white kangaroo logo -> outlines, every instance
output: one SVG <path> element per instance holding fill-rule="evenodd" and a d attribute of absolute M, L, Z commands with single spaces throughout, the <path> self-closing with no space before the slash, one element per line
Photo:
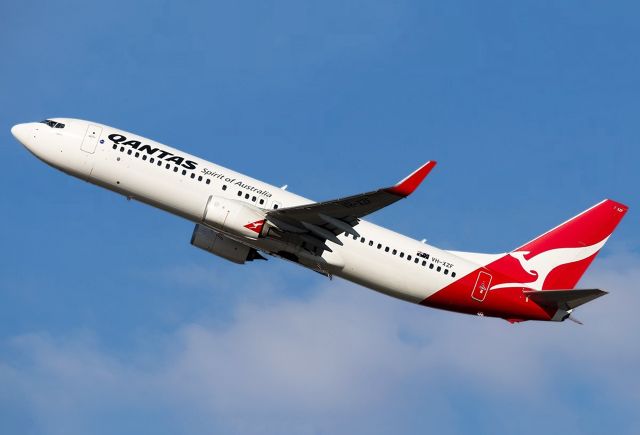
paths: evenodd
<path fill-rule="evenodd" d="M 590 246 L 574 248 L 560 248 L 548 250 L 537 255 L 528 260 L 524 258 L 530 251 L 515 251 L 508 254 L 518 260 L 522 268 L 529 274 L 538 277 L 534 282 L 523 283 L 514 282 L 498 284 L 491 287 L 492 290 L 501 288 L 518 287 L 524 287 L 536 290 L 541 290 L 545 280 L 552 270 L 561 265 L 567 264 L 583 260 L 598 252 L 606 242 L 608 238 L 608 236 L 600 242 Z"/>

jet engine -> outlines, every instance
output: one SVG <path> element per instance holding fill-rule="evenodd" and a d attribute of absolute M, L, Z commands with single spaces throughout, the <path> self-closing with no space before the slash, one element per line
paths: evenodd
<path fill-rule="evenodd" d="M 203 223 L 208 226 L 220 231 L 249 238 L 254 240 L 266 234 L 268 224 L 263 210 L 245 203 L 212 195 L 210 196 L 205 209 L 203 217 Z"/>
<path fill-rule="evenodd" d="M 247 261 L 251 261 L 257 259 L 267 260 L 263 257 L 255 249 L 238 242 L 201 224 L 196 224 L 191 240 L 191 244 L 206 251 L 238 264 L 243 264 Z"/>

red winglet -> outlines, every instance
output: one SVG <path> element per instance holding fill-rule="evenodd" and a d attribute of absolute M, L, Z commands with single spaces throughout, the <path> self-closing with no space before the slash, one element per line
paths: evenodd
<path fill-rule="evenodd" d="M 436 165 L 436 161 L 429 161 L 391 188 L 387 189 L 388 192 L 405 197 L 411 194 L 419 185 L 429 173 Z"/>

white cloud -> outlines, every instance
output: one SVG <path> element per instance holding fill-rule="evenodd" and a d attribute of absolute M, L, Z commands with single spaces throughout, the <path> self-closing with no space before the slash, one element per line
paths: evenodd
<path fill-rule="evenodd" d="M 584 410 L 565 395 L 564 390 L 581 383 L 612 407 L 639 400 L 640 379 L 636 373 L 640 358 L 636 335 L 640 323 L 635 312 L 639 306 L 640 258 L 629 253 L 598 260 L 584 284 L 609 288 L 611 294 L 583 307 L 577 314 L 586 325 L 529 322 L 513 326 L 501 320 L 476 318 L 431 310 L 395 300 L 337 281 L 299 301 L 271 295 L 271 299 L 240 303 L 230 324 L 214 327 L 205 322 L 188 323 L 169 335 L 150 338 L 148 345 L 124 355 L 115 354 L 88 332 L 71 337 L 52 337 L 44 333 L 22 335 L 11 340 L 12 357 L 0 364 L 0 382 L 41 425 L 42 432 L 65 433 L 95 432 L 91 424 L 114 414 L 160 414 L 158 422 L 169 420 L 192 432 L 210 432 L 212 426 L 226 432 L 387 432 L 404 424 L 419 431 L 406 420 L 432 420 L 440 432 L 460 432 L 460 403 L 479 397 L 487 415 L 501 415 L 499 408 L 521 403 L 520 417 L 531 424 L 521 428 L 515 420 L 502 422 L 505 431 L 518 427 L 532 433 L 539 415 L 564 415 L 553 427 L 580 432 Z M 622 428 L 638 428 L 638 421 L 629 419 Z"/>

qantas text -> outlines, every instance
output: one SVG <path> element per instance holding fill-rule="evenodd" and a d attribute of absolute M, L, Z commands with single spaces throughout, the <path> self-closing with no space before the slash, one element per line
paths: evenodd
<path fill-rule="evenodd" d="M 187 169 L 193 170 L 197 168 L 197 163 L 161 149 L 157 147 L 153 147 L 147 144 L 143 144 L 139 141 L 135 140 L 127 140 L 127 137 L 121 134 L 115 133 L 108 136 L 109 139 L 115 144 L 119 144 L 129 146 L 141 152 L 145 152 L 150 155 L 152 155 L 167 162 L 172 162 Z"/>

